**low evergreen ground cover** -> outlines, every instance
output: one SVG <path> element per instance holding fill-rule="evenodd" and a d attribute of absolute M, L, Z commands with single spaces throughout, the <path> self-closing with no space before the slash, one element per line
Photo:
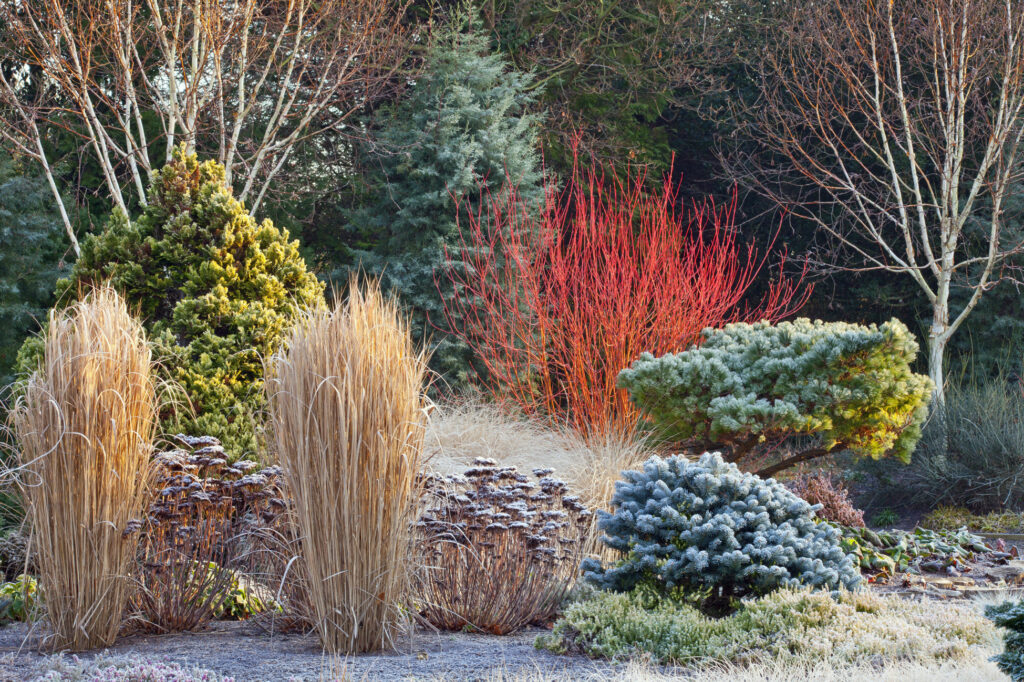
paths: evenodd
<path fill-rule="evenodd" d="M 972 606 L 909 600 L 863 592 L 839 592 L 834 595 L 804 590 L 780 590 L 768 596 L 744 602 L 736 612 L 723 618 L 709 617 L 689 603 L 671 600 L 653 600 L 641 591 L 622 593 L 596 592 L 570 605 L 550 635 L 541 635 L 536 646 L 560 653 L 583 653 L 589 656 L 618 659 L 649 655 L 659 663 L 686 665 L 717 663 L 751 664 L 769 662 L 806 665 L 827 661 L 834 665 L 904 660 L 922 662 L 956 660 L 966 657 L 979 648 L 994 645 L 996 631 Z"/>

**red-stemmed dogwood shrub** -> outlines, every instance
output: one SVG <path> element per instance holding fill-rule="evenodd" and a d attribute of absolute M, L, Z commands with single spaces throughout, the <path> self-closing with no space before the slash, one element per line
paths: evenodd
<path fill-rule="evenodd" d="M 455 295 L 445 301 L 447 329 L 469 343 L 482 363 L 489 390 L 496 399 L 513 403 L 526 413 L 566 423 L 585 433 L 630 432 L 640 418 L 625 391 L 616 388 L 616 375 L 645 350 L 656 355 L 682 350 L 699 339 L 701 330 L 737 321 L 778 320 L 795 312 L 805 301 L 810 288 L 803 286 L 803 277 L 776 276 L 751 303 L 751 288 L 766 268 L 767 255 L 739 242 L 734 227 L 735 201 L 720 209 L 710 201 L 686 205 L 671 174 L 653 192 L 642 169 L 618 177 L 577 161 L 561 191 L 549 181 L 540 210 L 522 201 L 514 189 L 481 205 L 486 207 L 461 224 L 461 248 L 448 254 L 450 265 L 441 276 L 452 279 Z M 782 272 L 783 254 L 776 273 Z"/>

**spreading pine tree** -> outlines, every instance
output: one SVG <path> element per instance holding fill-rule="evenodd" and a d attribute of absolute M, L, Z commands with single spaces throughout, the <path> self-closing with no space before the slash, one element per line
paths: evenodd
<path fill-rule="evenodd" d="M 323 286 L 307 268 L 296 241 L 268 220 L 257 222 L 226 186 L 223 166 L 211 161 L 200 163 L 195 154 L 179 148 L 171 161 L 156 175 L 149 189 L 147 206 L 134 222 L 116 210 L 103 231 L 86 239 L 70 277 L 57 283 L 57 306 L 68 305 L 91 286 L 108 281 L 122 294 L 142 320 L 167 385 L 181 389 L 162 414 L 162 430 L 165 435 L 181 431 L 191 435 L 210 435 L 219 439 L 231 459 L 257 455 L 263 404 L 263 361 L 278 349 L 290 327 L 304 309 L 323 305 Z M 33 370 L 41 354 L 39 339 L 34 336 L 18 352 L 23 373 Z"/>
<path fill-rule="evenodd" d="M 461 243 L 458 214 L 481 211 L 482 202 L 500 200 L 513 185 L 525 203 L 540 205 L 542 175 L 537 147 L 537 116 L 527 113 L 532 76 L 512 70 L 500 56 L 492 54 L 474 16 L 456 21 L 428 48 L 423 75 L 412 85 L 408 98 L 386 114 L 372 145 L 375 166 L 379 169 L 370 203 L 349 214 L 348 230 L 373 247 L 356 254 L 362 268 L 380 274 L 383 284 L 395 292 L 411 315 L 414 338 L 432 350 L 433 366 L 450 385 L 467 381 L 474 372 L 471 351 L 464 343 L 445 333 L 444 298 L 455 295 L 444 268 L 461 266 L 457 256 Z"/>

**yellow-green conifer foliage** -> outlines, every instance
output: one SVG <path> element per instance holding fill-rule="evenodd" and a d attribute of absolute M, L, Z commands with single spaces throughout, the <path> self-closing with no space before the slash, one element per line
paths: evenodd
<path fill-rule="evenodd" d="M 618 382 L 657 429 L 673 440 L 689 441 L 703 449 L 729 449 L 729 461 L 737 461 L 752 453 L 764 457 L 759 445 L 800 451 L 758 471 L 762 477 L 773 476 L 778 471 L 842 449 L 875 459 L 890 455 L 907 463 L 922 431 L 933 386 L 928 378 L 911 370 L 919 346 L 905 325 L 895 318 L 879 326 L 803 320 L 773 324 L 768 322 L 727 324 L 723 329 L 705 329 L 701 345 L 657 358 L 647 352 L 619 374 Z"/>
<path fill-rule="evenodd" d="M 180 402 L 162 414 L 162 431 L 214 436 L 221 440 L 231 459 L 253 456 L 258 450 L 263 394 L 263 360 L 276 351 L 300 310 L 323 305 L 323 286 L 307 268 L 296 242 L 270 221 L 257 222 L 226 186 L 223 167 L 212 160 L 200 163 L 195 154 L 180 149 L 154 179 L 148 193 L 148 204 L 135 222 L 116 211 L 103 231 L 83 242 L 82 253 L 69 278 L 57 282 L 58 305 L 68 305 L 86 287 L 109 280 L 142 318 L 164 376 L 182 388 L 189 404 Z M 30 348 L 23 348 L 23 364 L 33 356 Z"/>

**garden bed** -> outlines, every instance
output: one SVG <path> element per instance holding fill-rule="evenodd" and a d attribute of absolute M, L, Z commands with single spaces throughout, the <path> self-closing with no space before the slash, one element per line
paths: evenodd
<path fill-rule="evenodd" d="M 326 657 L 314 635 L 278 634 L 271 635 L 252 622 L 215 622 L 208 630 L 197 633 L 124 637 L 108 650 L 78 655 L 83 663 L 101 656 L 131 670 L 132 657 L 155 664 L 203 668 L 236 681 L 377 680 L 418 680 L 431 681 L 466 680 L 496 682 L 545 682 L 570 679 L 580 682 L 666 682 L 683 678 L 693 682 L 795 682 L 812 679 L 828 682 L 976 682 L 1005 679 L 987 658 L 993 651 L 979 651 L 967 659 L 937 664 L 902 662 L 858 668 L 837 667 L 825 661 L 809 669 L 778 665 L 738 668 L 704 665 L 686 670 L 655 666 L 643 660 L 613 664 L 576 655 L 558 655 L 534 648 L 535 637 L 546 631 L 536 628 L 508 636 L 461 633 L 418 631 L 393 652 L 360 655 L 343 660 Z M 61 666 L 34 646 L 39 634 L 23 623 L 0 628 L 0 682 L 24 682 L 60 666 L 65 674 L 49 680 L 81 680 L 108 679 L 76 676 L 78 666 L 69 655 Z"/>
<path fill-rule="evenodd" d="M 208 669 L 239 681 L 318 680 L 322 679 L 385 680 L 395 679 L 482 680 L 494 679 L 504 675 L 546 673 L 554 675 L 569 668 L 578 673 L 609 671 L 610 665 L 577 656 L 566 657 L 535 649 L 533 643 L 540 629 L 526 630 L 514 635 L 500 636 L 419 630 L 400 644 L 396 651 L 333 660 L 325 655 L 315 635 L 271 634 L 251 622 L 215 622 L 204 632 L 124 637 L 107 651 L 113 655 L 138 654 L 151 661 L 170 661 Z M 38 639 L 25 624 L 16 624 L 0 629 L 0 682 L 31 680 L 47 659 L 33 644 Z M 80 654 L 84 660 L 101 652 Z"/>
<path fill-rule="evenodd" d="M 977 595 L 1005 593 L 1007 590 L 1018 589 L 1024 584 L 1024 561 L 1019 560 L 1001 561 L 982 556 L 973 561 L 961 564 L 960 569 L 952 575 L 939 570 L 916 573 L 906 572 L 899 572 L 890 577 L 877 577 L 873 579 L 872 587 L 880 592 L 923 596 L 939 598 L 971 598 Z"/>

